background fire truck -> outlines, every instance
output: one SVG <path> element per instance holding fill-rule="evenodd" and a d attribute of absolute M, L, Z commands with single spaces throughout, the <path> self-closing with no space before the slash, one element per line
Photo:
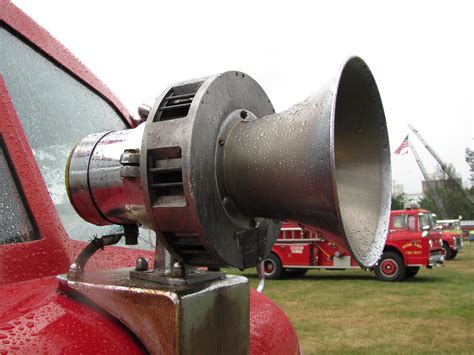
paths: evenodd
<path fill-rule="evenodd" d="M 450 260 L 454 259 L 457 255 L 459 250 L 463 248 L 462 230 L 461 229 L 460 222 L 463 220 L 461 219 L 441 220 L 437 220 L 436 223 L 437 224 L 436 229 L 439 230 L 443 243 L 443 248 L 445 252 L 445 260 Z"/>
<path fill-rule="evenodd" d="M 460 223 L 461 233 L 462 231 L 462 236 L 465 240 L 469 240 L 470 242 L 474 241 L 474 237 L 473 236 L 472 231 L 474 231 L 474 220 L 462 220 Z"/>
<path fill-rule="evenodd" d="M 377 278 L 384 281 L 399 281 L 414 277 L 423 266 L 429 268 L 443 264 L 444 256 L 443 245 L 440 232 L 436 230 L 431 212 L 421 209 L 406 209 L 406 210 L 391 211 L 389 231 L 383 253 L 376 267 L 373 269 Z M 301 276 L 311 269 L 341 270 L 360 267 L 347 250 L 340 245 L 327 239 L 324 234 L 317 230 L 310 230 L 295 223 L 286 223 L 282 228 L 279 238 L 273 248 L 271 253 L 264 262 L 264 267 L 266 278 L 274 279 L 286 276 L 290 277 Z"/>

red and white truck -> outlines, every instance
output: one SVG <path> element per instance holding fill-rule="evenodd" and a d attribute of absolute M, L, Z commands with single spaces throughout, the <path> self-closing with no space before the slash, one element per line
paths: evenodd
<path fill-rule="evenodd" d="M 390 218 L 389 231 L 383 253 L 378 263 L 373 270 L 377 278 L 384 281 L 399 281 L 414 277 L 421 267 L 431 268 L 442 265 L 444 260 L 444 250 L 440 232 L 436 230 L 434 220 L 431 212 L 423 209 L 392 210 Z M 310 230 L 301 225 L 293 223 L 284 223 L 279 237 L 270 254 L 264 261 L 264 270 L 267 278 L 274 279 L 286 276 L 302 276 L 310 269 L 317 269 L 340 270 L 360 267 L 347 250 L 340 245 L 327 239 L 319 230 Z"/>

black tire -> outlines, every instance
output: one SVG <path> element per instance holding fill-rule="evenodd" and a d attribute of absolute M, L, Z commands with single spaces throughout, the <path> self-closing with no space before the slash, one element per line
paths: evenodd
<path fill-rule="evenodd" d="M 419 272 L 420 268 L 421 267 L 414 266 L 416 267 L 406 267 L 405 274 L 405 279 L 410 279 L 412 278 Z"/>
<path fill-rule="evenodd" d="M 404 264 L 403 259 L 397 252 L 388 251 L 383 253 L 381 258 L 378 263 L 374 271 L 377 278 L 382 281 L 401 281 L 404 277 L 406 268 Z"/>
<path fill-rule="evenodd" d="M 305 275 L 307 273 L 308 269 L 298 268 L 300 269 L 286 269 L 286 272 L 289 277 L 301 277 Z"/>
<path fill-rule="evenodd" d="M 458 250 L 453 250 L 451 253 L 451 260 L 455 259 L 458 253 Z"/>
<path fill-rule="evenodd" d="M 443 248 L 445 252 L 445 260 L 451 260 L 452 258 L 452 254 L 451 249 L 450 249 L 448 244 L 447 243 L 443 243 Z"/>
<path fill-rule="evenodd" d="M 277 279 L 283 276 L 284 276 L 285 273 L 282 267 L 281 262 L 279 258 L 276 254 L 272 253 L 270 253 L 270 254 L 263 262 L 263 269 L 265 276 L 265 278 L 270 279 Z"/>

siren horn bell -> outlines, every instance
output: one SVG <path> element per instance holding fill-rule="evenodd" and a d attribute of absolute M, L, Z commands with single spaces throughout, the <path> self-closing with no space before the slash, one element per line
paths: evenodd
<path fill-rule="evenodd" d="M 367 65 L 359 57 L 351 57 L 345 63 L 336 78 L 315 94 L 284 112 L 275 114 L 269 99 L 261 87 L 247 75 L 236 71 L 179 83 L 171 86 L 161 94 L 149 114 L 146 123 L 132 130 L 107 132 L 86 137 L 71 153 L 67 171 L 69 196 L 77 212 L 85 219 L 96 224 L 142 224 L 155 230 L 160 240 L 175 257 L 190 265 L 251 267 L 268 254 L 279 233 L 279 220 L 290 220 L 321 230 L 326 237 L 348 249 L 362 267 L 370 267 L 376 263 L 384 246 L 389 217 L 391 185 L 389 142 L 383 107 L 375 81 Z"/>

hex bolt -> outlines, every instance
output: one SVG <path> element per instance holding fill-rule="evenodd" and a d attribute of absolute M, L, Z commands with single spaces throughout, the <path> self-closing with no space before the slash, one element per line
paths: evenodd
<path fill-rule="evenodd" d="M 186 268 L 184 264 L 180 261 L 177 261 L 173 264 L 172 269 L 171 276 L 174 277 L 185 277 L 186 275 Z"/>
<path fill-rule="evenodd" d="M 135 269 L 137 271 L 147 271 L 149 266 L 148 265 L 148 261 L 146 258 L 142 257 L 138 257 L 136 260 L 136 264 Z"/>
<path fill-rule="evenodd" d="M 223 146 L 225 142 L 224 139 L 219 139 L 218 142 L 219 145 L 222 146 Z"/>
<path fill-rule="evenodd" d="M 71 264 L 68 271 L 68 277 L 73 278 L 71 279 L 79 278 L 82 274 L 82 269 L 78 263 L 75 262 Z"/>

